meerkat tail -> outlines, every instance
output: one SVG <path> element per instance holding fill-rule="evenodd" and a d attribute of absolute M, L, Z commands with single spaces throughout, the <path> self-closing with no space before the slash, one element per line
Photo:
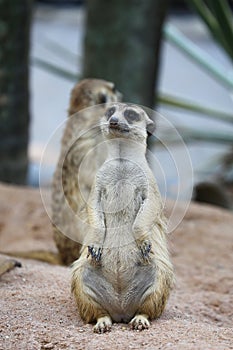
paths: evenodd
<path fill-rule="evenodd" d="M 18 261 L 14 259 L 2 258 L 4 257 L 0 258 L 0 277 L 5 273 L 10 271 L 16 267 L 21 267 L 21 263 Z"/>
<path fill-rule="evenodd" d="M 47 251 L 43 251 L 37 250 L 39 251 L 35 251 L 15 252 L 0 252 L 1 254 L 14 257 L 28 259 L 36 260 L 49 263 L 53 265 L 63 265 L 59 255 L 60 254 L 56 253 Z"/>

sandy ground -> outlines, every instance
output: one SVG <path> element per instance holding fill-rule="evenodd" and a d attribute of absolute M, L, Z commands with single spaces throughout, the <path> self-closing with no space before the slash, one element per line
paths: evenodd
<path fill-rule="evenodd" d="M 70 272 L 68 267 L 56 266 L 33 260 L 18 259 L 22 264 L 22 268 L 17 268 L 3 275 L 0 280 L 0 349 L 29 349 L 95 349 L 99 350 L 110 349 L 199 349 L 222 350 L 233 349 L 233 280 L 232 276 L 233 258 L 233 215 L 229 212 L 211 207 L 192 204 L 184 220 L 170 237 L 171 252 L 176 274 L 176 283 L 165 312 L 161 318 L 152 322 L 150 329 L 142 332 L 132 331 L 124 324 L 114 324 L 111 332 L 103 335 L 93 334 L 92 325 L 84 325 L 77 312 L 70 290 Z M 0 250 L 5 252 L 14 251 L 40 250 L 56 252 L 52 237 L 50 223 L 42 206 L 38 190 L 0 186 Z"/>

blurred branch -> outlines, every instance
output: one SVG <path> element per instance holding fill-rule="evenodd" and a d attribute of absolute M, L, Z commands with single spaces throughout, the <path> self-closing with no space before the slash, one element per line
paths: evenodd
<path fill-rule="evenodd" d="M 160 94 L 157 98 L 157 102 L 163 105 L 163 106 L 176 108 L 181 109 L 200 114 L 204 115 L 213 119 L 219 120 L 226 122 L 233 123 L 233 114 L 227 113 L 223 111 L 217 110 L 207 107 L 200 105 L 195 102 L 188 101 L 182 98 L 165 94 Z"/>
<path fill-rule="evenodd" d="M 78 74 L 73 73 L 62 68 L 42 59 L 33 57 L 31 60 L 31 63 L 44 70 L 48 71 L 48 72 L 60 77 L 64 78 L 70 81 L 77 82 L 80 78 L 78 75 Z"/>
<path fill-rule="evenodd" d="M 44 47 L 45 48 L 52 53 L 57 55 L 61 58 L 63 58 L 66 62 L 68 58 L 71 62 L 74 62 L 81 61 L 82 57 L 74 53 L 59 43 L 52 39 L 46 37 L 43 41 L 43 45 Z"/>
<path fill-rule="evenodd" d="M 184 53 L 203 69 L 207 71 L 214 78 L 223 85 L 225 85 L 228 89 L 233 90 L 233 76 L 227 71 L 217 62 L 208 54 L 193 43 L 171 24 L 167 24 L 164 28 L 165 38 L 174 45 Z"/>

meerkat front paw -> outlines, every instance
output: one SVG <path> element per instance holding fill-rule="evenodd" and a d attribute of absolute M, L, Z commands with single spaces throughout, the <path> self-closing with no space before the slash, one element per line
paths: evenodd
<path fill-rule="evenodd" d="M 150 325 L 150 321 L 149 323 L 147 315 L 137 315 L 130 321 L 130 325 L 131 329 L 136 330 L 143 331 L 141 330 L 148 329 Z"/>
<path fill-rule="evenodd" d="M 149 253 L 151 252 L 151 248 L 152 246 L 150 241 L 148 240 L 144 240 L 139 247 L 140 247 L 140 250 L 143 258 L 147 263 L 149 259 Z"/>
<path fill-rule="evenodd" d="M 107 332 L 111 330 L 112 322 L 110 317 L 108 316 L 103 316 L 105 317 L 98 318 L 97 322 L 93 329 L 95 333 L 103 333 Z"/>
<path fill-rule="evenodd" d="M 88 245 L 88 250 L 87 259 L 90 255 L 91 257 L 93 262 L 96 263 L 100 263 L 102 252 L 103 249 L 100 247 L 93 245 L 89 246 Z"/>

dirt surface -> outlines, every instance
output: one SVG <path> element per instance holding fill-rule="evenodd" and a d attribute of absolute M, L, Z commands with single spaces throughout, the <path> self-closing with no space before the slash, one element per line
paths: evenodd
<path fill-rule="evenodd" d="M 152 322 L 150 329 L 142 332 L 132 331 L 124 324 L 114 324 L 110 333 L 99 335 L 93 334 L 92 325 L 84 325 L 77 312 L 70 290 L 70 272 L 68 267 L 56 266 L 32 260 L 19 259 L 22 264 L 22 268 L 16 268 L 0 277 L 0 349 L 34 349 L 148 349 L 201 349 L 220 350 L 233 349 L 233 280 L 232 276 L 233 258 L 233 215 L 229 212 L 211 207 L 192 204 L 185 218 L 177 229 L 170 235 L 170 246 L 176 274 L 176 283 L 165 312 L 161 318 Z M 25 251 L 29 250 L 56 251 L 52 238 L 52 233 L 49 221 L 41 203 L 38 190 L 0 186 L 0 251 Z M 7 259 L 3 255 L 0 259 Z"/>

